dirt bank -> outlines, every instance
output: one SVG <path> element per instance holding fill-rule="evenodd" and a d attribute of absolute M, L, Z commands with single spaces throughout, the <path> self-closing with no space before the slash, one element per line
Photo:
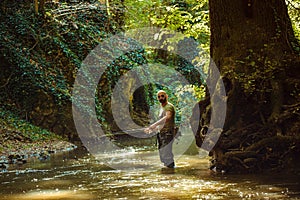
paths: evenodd
<path fill-rule="evenodd" d="M 7 130 L 8 129 L 1 129 L 0 132 L 0 171 L 6 171 L 6 170 L 10 164 L 22 164 L 26 163 L 28 158 L 34 157 L 41 160 L 45 160 L 49 158 L 51 154 L 57 153 L 65 151 L 69 151 L 77 148 L 75 145 L 67 141 L 65 141 L 61 138 L 49 137 L 42 137 L 38 139 L 34 140 L 20 132 Z"/>

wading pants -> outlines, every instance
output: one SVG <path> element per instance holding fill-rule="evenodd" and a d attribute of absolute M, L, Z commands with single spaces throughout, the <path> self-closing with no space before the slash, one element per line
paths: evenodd
<path fill-rule="evenodd" d="M 164 163 L 165 166 L 174 165 L 174 156 L 172 151 L 173 139 L 173 132 L 171 131 L 167 131 L 163 132 L 159 132 L 157 135 L 158 145 L 160 159 L 162 163 Z"/>

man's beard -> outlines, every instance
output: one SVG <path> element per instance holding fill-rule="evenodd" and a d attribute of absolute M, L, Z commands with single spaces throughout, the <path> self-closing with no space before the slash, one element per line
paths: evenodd
<path fill-rule="evenodd" d="M 162 98 L 164 99 L 159 99 L 160 104 L 161 103 L 165 103 L 166 102 L 166 98 Z"/>

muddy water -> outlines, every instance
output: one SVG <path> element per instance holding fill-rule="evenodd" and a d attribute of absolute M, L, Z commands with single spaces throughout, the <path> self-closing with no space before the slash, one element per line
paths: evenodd
<path fill-rule="evenodd" d="M 7 172 L 0 174 L 0 199 L 11 200 L 47 200 L 51 199 L 76 200 L 111 199 L 231 199 L 300 199 L 300 187 L 298 179 L 300 177 L 274 174 L 270 175 L 238 175 L 214 174 L 208 170 L 209 161 L 207 157 L 197 155 L 183 155 L 176 160 L 176 167 L 174 170 L 161 168 L 158 158 L 157 152 L 152 149 L 146 148 L 127 148 L 122 154 L 115 154 L 116 158 L 119 155 L 119 159 L 112 159 L 109 164 L 105 159 L 105 155 L 96 158 L 80 150 L 59 155 L 53 156 L 48 160 L 42 161 L 34 159 L 22 166 L 11 166 Z M 131 166 L 122 170 L 109 167 L 116 161 L 118 165 Z M 148 159 L 142 159 L 143 163 L 141 163 L 141 157 Z"/>

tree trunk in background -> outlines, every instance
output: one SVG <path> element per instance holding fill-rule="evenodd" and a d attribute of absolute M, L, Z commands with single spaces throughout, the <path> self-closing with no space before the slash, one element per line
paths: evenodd
<path fill-rule="evenodd" d="M 38 0 L 34 0 L 34 9 L 35 7 L 34 11 L 35 9 L 35 14 L 38 15 L 39 7 L 39 5 Z"/>
<path fill-rule="evenodd" d="M 293 50 L 297 43 L 294 36 L 286 5 L 284 0 L 225 0 L 221 2 L 217 0 L 210 0 L 209 4 L 210 10 L 211 36 L 211 56 L 216 64 L 223 78 L 227 94 L 227 108 L 226 119 L 220 139 L 212 151 L 213 160 L 211 168 L 215 168 L 217 171 L 246 172 L 269 169 L 275 169 L 279 170 L 297 161 L 297 154 L 300 150 L 299 135 L 300 131 L 299 116 L 299 95 L 300 87 L 299 74 L 294 72 L 299 71 L 299 55 Z M 191 121 L 196 134 L 197 145 L 201 146 L 204 138 L 205 130 L 208 126 L 211 108 L 209 98 L 199 103 L 201 108 L 200 122 Z"/>

